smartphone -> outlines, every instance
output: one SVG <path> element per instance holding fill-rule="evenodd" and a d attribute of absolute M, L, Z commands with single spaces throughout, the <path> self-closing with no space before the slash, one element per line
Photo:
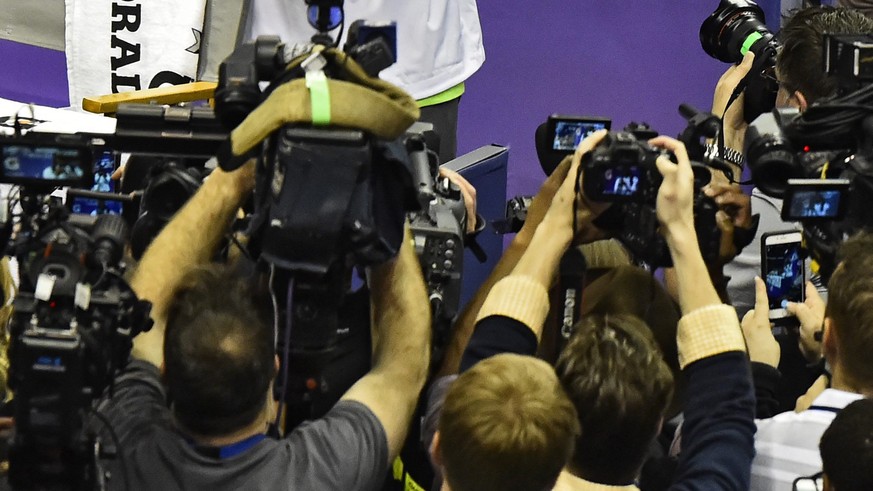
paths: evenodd
<path fill-rule="evenodd" d="M 800 302 L 804 301 L 805 266 L 801 232 L 793 230 L 763 234 L 761 247 L 762 255 L 762 272 L 761 277 L 765 280 L 769 304 L 769 319 L 779 319 L 788 317 L 787 302 Z"/>

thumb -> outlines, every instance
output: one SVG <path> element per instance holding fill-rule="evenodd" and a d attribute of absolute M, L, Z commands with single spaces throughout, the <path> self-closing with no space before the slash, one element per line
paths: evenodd
<path fill-rule="evenodd" d="M 741 62 L 738 66 L 738 72 L 745 76 L 751 69 L 754 62 L 755 55 L 752 51 L 748 51 L 744 56 Z"/>

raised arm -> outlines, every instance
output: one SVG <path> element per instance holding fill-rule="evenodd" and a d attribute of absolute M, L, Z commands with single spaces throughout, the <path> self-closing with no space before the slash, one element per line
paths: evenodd
<path fill-rule="evenodd" d="M 677 330 L 680 365 L 688 381 L 680 460 L 672 490 L 713 489 L 740 491 L 749 489 L 751 461 L 754 455 L 754 411 L 755 403 L 742 333 L 734 309 L 722 304 L 711 282 L 697 243 L 693 215 L 693 175 L 684 145 L 670 138 L 659 137 L 649 143 L 670 150 L 676 155 L 678 165 L 660 157 L 656 163 L 664 179 L 658 193 L 657 214 L 674 262 L 680 305 L 683 315 Z"/>
<path fill-rule="evenodd" d="M 440 370 L 440 375 L 457 373 L 463 353 L 468 344 L 480 314 L 481 309 L 493 287 L 501 280 L 511 274 L 532 272 L 534 276 L 549 275 L 545 280 L 541 276 L 538 281 L 548 287 L 562 253 L 570 243 L 566 236 L 550 237 L 550 233 L 556 229 L 555 217 L 551 218 L 551 223 L 543 223 L 558 198 L 559 191 L 565 184 L 570 187 L 564 190 L 565 196 L 560 200 L 569 201 L 565 210 L 569 212 L 572 208 L 575 178 L 582 155 L 593 149 L 605 136 L 606 132 L 599 132 L 581 142 L 573 156 L 564 160 L 545 181 L 534 198 L 522 229 L 516 235 L 486 280 L 480 287 L 473 298 L 465 307 L 455 324 L 455 330 Z M 591 210 L 581 212 L 578 222 L 591 221 L 596 215 Z M 565 231 L 560 233 L 569 232 L 572 240 L 572 214 L 567 213 L 566 218 L 569 222 Z M 529 256 L 525 260 L 521 270 L 515 271 L 529 249 L 539 254 Z M 557 255 L 538 249 L 544 245 L 551 251 L 556 247 L 559 251 Z M 541 236 L 536 239 L 537 232 Z"/>
<path fill-rule="evenodd" d="M 167 310 L 177 286 L 192 269 L 210 260 L 231 223 L 236 212 L 254 187 L 254 162 L 249 163 L 230 173 L 217 169 L 212 172 L 201 187 L 164 228 L 147 249 L 133 274 L 131 286 L 140 298 L 152 302 L 151 316 L 154 321 L 153 329 L 135 337 L 132 355 L 160 367 L 163 362 L 163 349 L 164 333 Z"/>
<path fill-rule="evenodd" d="M 412 246 L 412 238 L 407 226 L 406 236 L 397 257 L 387 263 L 371 268 L 370 283 L 373 325 L 376 331 L 374 361 L 372 370 L 352 386 L 343 396 L 342 400 L 354 400 L 367 406 L 376 416 L 384 428 L 389 444 L 389 463 L 397 456 L 405 441 L 407 430 L 421 390 L 425 381 L 429 364 L 431 317 L 428 299 L 419 263 Z"/>

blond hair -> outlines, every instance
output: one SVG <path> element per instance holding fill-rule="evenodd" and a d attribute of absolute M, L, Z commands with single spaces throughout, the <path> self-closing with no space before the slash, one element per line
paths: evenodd
<path fill-rule="evenodd" d="M 453 491 L 521 490 L 530 491 L 551 489 L 564 465 L 572 454 L 574 441 L 580 430 L 575 409 L 560 385 L 552 367 L 546 363 L 533 357 L 510 354 L 500 354 L 480 362 L 457 379 L 447 393 L 439 425 L 441 454 L 447 482 Z"/>

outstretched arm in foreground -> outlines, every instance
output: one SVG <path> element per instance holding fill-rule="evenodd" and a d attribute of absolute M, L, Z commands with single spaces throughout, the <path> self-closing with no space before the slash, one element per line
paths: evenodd
<path fill-rule="evenodd" d="M 682 429 L 682 450 L 676 480 L 671 488 L 675 490 L 698 489 L 745 490 L 749 489 L 751 461 L 754 455 L 754 398 L 742 333 L 734 310 L 720 302 L 698 247 L 693 217 L 693 175 L 684 145 L 670 138 L 659 137 L 649 143 L 670 150 L 677 156 L 678 165 L 662 157 L 656 163 L 664 178 L 657 198 L 657 214 L 673 258 L 678 285 L 679 302 L 683 315 L 677 331 L 680 365 L 688 379 L 685 419 Z"/>

